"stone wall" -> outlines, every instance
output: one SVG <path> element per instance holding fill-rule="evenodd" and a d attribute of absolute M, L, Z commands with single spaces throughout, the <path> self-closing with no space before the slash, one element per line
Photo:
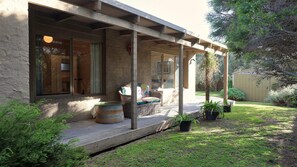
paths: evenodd
<path fill-rule="evenodd" d="M 6 101 L 10 99 L 19 99 L 25 102 L 29 102 L 29 40 L 28 12 L 28 4 L 27 0 L 2 0 L 0 3 L 0 63 L 0 103 L 4 103 Z"/>

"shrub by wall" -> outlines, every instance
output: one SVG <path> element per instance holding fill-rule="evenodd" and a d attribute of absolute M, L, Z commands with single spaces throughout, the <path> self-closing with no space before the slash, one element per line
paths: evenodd
<path fill-rule="evenodd" d="M 228 91 L 228 99 L 239 101 L 243 101 L 246 100 L 246 94 L 242 91 L 240 89 L 234 88 L 229 88 Z M 220 93 L 220 94 L 223 98 L 224 92 L 224 90 L 221 90 Z"/>
<path fill-rule="evenodd" d="M 64 166 L 85 166 L 85 161 L 87 158 L 86 152 L 81 148 L 75 148 L 70 145 L 72 144 L 63 144 L 59 142 L 60 140 L 62 130 L 67 127 L 64 123 L 65 117 L 61 117 L 40 119 L 41 112 L 39 109 L 38 105 L 32 105 L 24 104 L 16 101 L 12 101 L 8 103 L 0 106 L 0 167 L 21 166 L 38 166 L 42 167 L 47 166 L 57 167 Z"/>
<path fill-rule="evenodd" d="M 266 101 L 274 104 L 275 105 L 282 106 L 297 107 L 297 84 L 293 84 L 293 85 L 286 86 L 274 91 L 272 89 L 269 93 L 266 99 Z"/>

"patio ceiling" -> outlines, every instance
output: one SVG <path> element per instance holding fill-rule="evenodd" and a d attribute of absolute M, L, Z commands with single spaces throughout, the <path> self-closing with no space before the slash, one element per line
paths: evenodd
<path fill-rule="evenodd" d="M 29 0 L 30 8 L 37 12 L 39 16 L 43 16 L 54 20 L 55 24 L 67 24 L 74 29 L 81 30 L 96 34 L 96 31 L 104 29 L 112 29 L 120 32 L 121 36 L 131 35 L 131 31 L 136 31 L 139 39 L 142 41 L 149 41 L 154 43 L 157 45 L 168 45 L 177 47 L 181 44 L 185 46 L 185 50 L 200 52 L 203 52 L 210 48 L 217 52 L 215 53 L 222 54 L 227 52 L 227 47 L 224 45 L 196 35 L 190 31 L 151 15 L 114 0 L 53 0 L 50 1 L 46 0 Z"/>

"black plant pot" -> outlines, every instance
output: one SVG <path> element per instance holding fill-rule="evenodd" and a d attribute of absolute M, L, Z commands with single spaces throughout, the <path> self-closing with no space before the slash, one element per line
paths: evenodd
<path fill-rule="evenodd" d="M 223 107 L 223 111 L 226 112 L 231 112 L 231 105 L 224 105 Z"/>
<path fill-rule="evenodd" d="M 182 121 L 180 124 L 180 131 L 185 132 L 189 132 L 191 129 L 192 125 L 192 121 Z"/>
<path fill-rule="evenodd" d="M 213 112 L 207 111 L 206 110 L 205 115 L 206 120 L 216 120 L 219 114 L 219 112 Z"/>

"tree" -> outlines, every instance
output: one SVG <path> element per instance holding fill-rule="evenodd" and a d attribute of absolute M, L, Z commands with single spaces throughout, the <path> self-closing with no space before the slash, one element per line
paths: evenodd
<path fill-rule="evenodd" d="M 213 77 L 214 73 L 218 71 L 218 61 L 216 56 L 215 58 L 215 54 L 211 52 L 205 52 L 203 62 L 200 68 L 205 70 L 205 93 L 206 101 L 209 102 L 210 95 L 209 97 L 210 90 L 210 87 L 211 81 Z"/>
<path fill-rule="evenodd" d="M 280 79 L 284 85 L 295 83 L 297 82 L 297 65 L 293 65 L 297 63 L 297 0 L 231 0 L 211 0 L 210 4 L 213 8 L 213 12 L 209 13 L 207 17 L 212 26 L 212 31 L 211 36 L 217 40 L 221 40 L 227 44 L 231 52 L 236 53 L 240 57 L 245 56 L 254 61 L 254 68 L 258 73 L 262 73 L 267 78 L 274 76 Z"/>

